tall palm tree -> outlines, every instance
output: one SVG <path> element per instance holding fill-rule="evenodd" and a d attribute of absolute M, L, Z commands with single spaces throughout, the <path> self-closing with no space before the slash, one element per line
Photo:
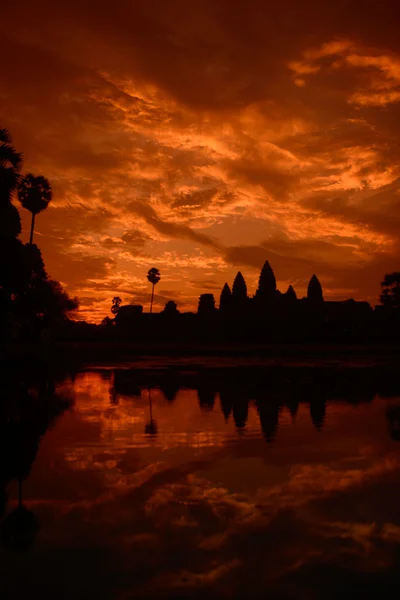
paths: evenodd
<path fill-rule="evenodd" d="M 44 176 L 34 176 L 33 174 L 29 174 L 24 177 L 19 187 L 18 193 L 18 197 L 23 207 L 30 211 L 32 214 L 32 218 L 30 236 L 30 245 L 32 245 L 35 221 L 36 215 L 47 208 L 48 205 L 52 198 L 52 190 L 49 182 Z"/>
<path fill-rule="evenodd" d="M 152 309 L 154 296 L 154 289 L 155 285 L 159 282 L 161 278 L 159 270 L 156 268 L 151 268 L 148 272 L 147 277 L 148 281 L 152 284 L 152 292 L 150 308 L 150 313 L 152 313 Z"/>
<path fill-rule="evenodd" d="M 3 205 L 12 199 L 12 195 L 17 191 L 21 176 L 20 172 L 22 168 L 23 162 L 22 154 L 16 151 L 12 144 L 11 136 L 7 129 L 0 129 L 0 204 Z"/>

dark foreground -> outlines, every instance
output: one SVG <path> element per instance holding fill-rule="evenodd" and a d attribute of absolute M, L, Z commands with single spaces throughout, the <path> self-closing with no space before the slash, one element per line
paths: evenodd
<path fill-rule="evenodd" d="M 103 365 L 83 370 L 69 367 L 55 375 L 49 368 L 20 371 L 15 365 L 2 373 L 3 395 L 0 411 L 0 538 L 0 599 L 17 600 L 24 598 L 122 600 L 142 598 L 274 598 L 279 599 L 396 598 L 400 582 L 400 385 L 396 361 L 357 354 L 352 360 L 327 358 L 313 363 L 309 355 L 304 362 L 242 357 L 232 361 L 225 357 L 165 360 L 141 359 L 134 368 Z"/>

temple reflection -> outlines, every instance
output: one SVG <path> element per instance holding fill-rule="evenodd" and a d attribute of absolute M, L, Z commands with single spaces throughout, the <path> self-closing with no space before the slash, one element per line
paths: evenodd
<path fill-rule="evenodd" d="M 129 399 L 137 406 L 141 406 L 147 393 L 151 415 L 145 426 L 146 435 L 155 435 L 163 432 L 164 425 L 155 423 L 152 414 L 154 406 L 151 396 L 157 391 L 156 404 L 174 407 L 176 402 L 185 404 L 184 399 L 192 391 L 196 394 L 199 411 L 205 414 L 220 412 L 227 426 L 233 424 L 236 432 L 245 432 L 248 427 L 254 428 L 254 414 L 258 417 L 259 430 L 267 443 L 271 443 L 278 435 L 280 416 L 284 410 L 288 411 L 294 424 L 301 405 L 307 406 L 310 420 L 316 431 L 322 432 L 329 417 L 329 405 L 344 403 L 354 405 L 371 402 L 375 396 L 380 394 L 382 378 L 370 370 L 352 370 L 334 371 L 327 369 L 283 368 L 257 369 L 248 368 L 235 371 L 231 369 L 216 369 L 193 371 L 188 373 L 170 370 L 159 374 L 143 372 L 134 369 L 116 370 L 114 374 L 114 384 L 110 391 L 110 402 L 116 406 L 120 398 Z M 397 390 L 398 384 L 395 378 L 390 379 L 386 372 L 383 382 L 384 393 L 391 389 Z M 182 413 L 174 409 L 170 419 L 182 419 Z M 199 425 L 204 426 L 204 422 L 200 420 Z M 252 417 L 249 425 L 250 413 Z"/>

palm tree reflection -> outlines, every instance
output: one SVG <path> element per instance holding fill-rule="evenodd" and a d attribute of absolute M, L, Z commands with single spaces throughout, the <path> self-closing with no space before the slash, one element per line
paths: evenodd
<path fill-rule="evenodd" d="M 25 375 L 18 372 L 0 372 L 4 401 L 0 415 L 0 518 L 5 514 L 8 497 L 6 490 L 11 481 L 18 481 L 18 506 L 3 519 L 0 526 L 0 540 L 5 546 L 15 550 L 24 550 L 34 542 L 39 526 L 36 515 L 24 505 L 22 499 L 22 481 L 29 477 L 32 466 L 35 461 L 41 439 L 59 416 L 71 405 L 71 398 L 56 392 L 54 380 L 45 373 L 36 372 Z"/>
<path fill-rule="evenodd" d="M 145 428 L 145 434 L 152 436 L 156 436 L 158 432 L 157 422 L 153 419 L 152 406 L 151 391 L 149 387 L 148 389 L 149 413 L 149 421 L 146 423 Z"/>
<path fill-rule="evenodd" d="M 24 550 L 31 546 L 35 540 L 39 525 L 36 515 L 22 504 L 22 477 L 18 478 L 18 507 L 7 516 L 3 521 L 1 525 L 0 535 L 1 541 L 6 547 L 16 550 Z"/>

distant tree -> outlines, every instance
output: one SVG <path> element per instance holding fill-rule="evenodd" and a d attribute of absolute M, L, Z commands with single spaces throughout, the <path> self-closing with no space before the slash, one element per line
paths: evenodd
<path fill-rule="evenodd" d="M 260 274 L 257 292 L 256 293 L 256 297 L 267 300 L 275 295 L 276 291 L 276 279 L 273 271 L 268 261 L 266 261 L 263 266 Z"/>
<path fill-rule="evenodd" d="M 4 129 L 0 129 L 0 205 L 3 205 L 6 201 L 10 202 L 13 194 L 17 191 L 21 177 L 20 173 L 23 165 L 23 159 L 22 154 L 16 151 L 12 144 L 11 136 L 8 130 L 3 128 Z"/>
<path fill-rule="evenodd" d="M 107 328 L 112 327 L 114 324 L 114 320 L 107 316 L 101 321 L 101 326 Z"/>
<path fill-rule="evenodd" d="M 179 310 L 177 309 L 177 305 L 174 301 L 170 300 L 165 304 L 165 306 L 162 312 L 162 313 L 167 316 L 175 316 L 179 314 Z"/>
<path fill-rule="evenodd" d="M 30 243 L 32 245 L 34 229 L 36 215 L 46 209 L 52 198 L 52 191 L 49 182 L 45 177 L 29 174 L 25 176 L 20 184 L 18 191 L 18 196 L 21 203 L 24 208 L 31 212 L 32 216 L 30 236 Z"/>
<path fill-rule="evenodd" d="M 147 277 L 148 281 L 152 284 L 152 291 L 150 307 L 150 313 L 152 313 L 152 309 L 154 296 L 154 288 L 156 284 L 160 281 L 161 277 L 159 270 L 156 268 L 151 268 L 148 272 Z"/>
<path fill-rule="evenodd" d="M 120 297 L 117 296 L 113 298 L 112 302 L 111 311 L 113 315 L 117 315 L 119 311 L 122 300 Z"/>
<path fill-rule="evenodd" d="M 215 313 L 216 310 L 215 305 L 215 299 L 213 294 L 206 293 L 208 294 L 202 294 L 199 299 L 198 311 L 198 315 L 204 317 L 212 317 Z"/>
<path fill-rule="evenodd" d="M 315 304 L 315 303 L 319 303 L 323 302 L 323 294 L 322 287 L 315 273 L 311 278 L 308 286 L 307 295 L 308 300 Z"/>
<path fill-rule="evenodd" d="M 21 334 L 30 336 L 39 334 L 50 324 L 66 319 L 69 313 L 78 307 L 78 301 L 67 294 L 58 282 L 49 280 L 39 248 L 32 243 L 32 234 L 30 244 L 23 244 L 18 238 L 21 231 L 21 224 L 18 210 L 12 203 L 14 193 L 18 190 L 21 201 L 34 215 L 44 209 L 51 197 L 51 189 L 46 179 L 42 177 L 36 178 L 31 175 L 26 177 L 21 184 L 22 155 L 15 150 L 11 143 L 11 137 L 7 130 L 0 128 L 0 335 L 6 338 Z"/>
<path fill-rule="evenodd" d="M 395 272 L 388 274 L 386 274 L 382 282 L 381 281 L 382 292 L 380 296 L 380 302 L 385 306 L 391 308 L 396 309 L 400 308 L 400 272 Z"/>
<path fill-rule="evenodd" d="M 51 280 L 47 279 L 38 279 L 32 282 L 28 290 L 24 294 L 22 298 L 21 304 L 25 317 L 39 319 L 43 324 L 50 325 L 64 320 L 68 315 L 79 307 L 79 303 L 77 298 L 71 298 L 58 281 Z"/>
<path fill-rule="evenodd" d="M 10 133 L 5 129 L 0 129 L 0 240 L 9 240 L 17 237 L 21 232 L 21 224 L 19 214 L 17 209 L 12 203 L 12 198 L 18 187 L 21 177 L 20 173 L 23 163 L 22 154 L 17 152 L 12 145 Z"/>
<path fill-rule="evenodd" d="M 225 283 L 220 296 L 219 309 L 222 312 L 226 312 L 230 309 L 232 301 L 232 293 L 228 284 L 226 283 Z"/>

